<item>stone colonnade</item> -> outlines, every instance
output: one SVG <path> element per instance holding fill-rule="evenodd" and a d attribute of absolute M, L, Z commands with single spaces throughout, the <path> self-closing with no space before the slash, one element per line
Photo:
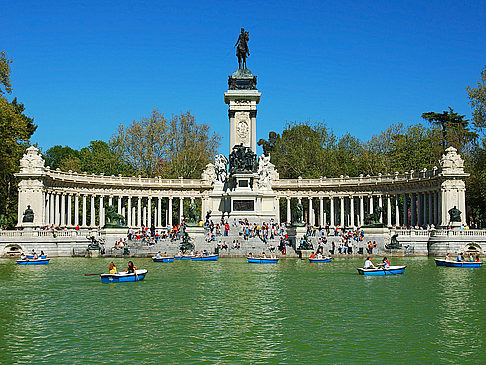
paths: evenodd
<path fill-rule="evenodd" d="M 377 206 L 381 207 L 380 222 L 388 226 L 419 226 L 432 225 L 437 226 L 441 224 L 441 196 L 439 190 L 422 192 L 391 194 L 358 194 L 354 195 L 288 196 L 281 196 L 286 205 L 286 215 L 280 217 L 282 221 L 293 222 L 292 207 L 299 203 L 304 205 L 304 220 L 311 225 L 326 226 L 356 227 L 364 225 L 365 213 L 373 214 Z"/>
<path fill-rule="evenodd" d="M 119 195 L 69 192 L 49 190 L 44 193 L 44 225 L 52 225 L 66 227 L 91 227 L 104 226 L 107 221 L 105 213 L 107 206 L 116 206 L 117 213 L 123 216 L 127 226 L 132 227 L 149 226 L 153 225 L 158 228 L 180 223 L 184 215 L 184 207 L 191 203 L 196 203 L 201 209 L 202 217 L 206 215 L 207 198 L 198 196 L 187 196 L 175 194 L 170 196 Z"/>

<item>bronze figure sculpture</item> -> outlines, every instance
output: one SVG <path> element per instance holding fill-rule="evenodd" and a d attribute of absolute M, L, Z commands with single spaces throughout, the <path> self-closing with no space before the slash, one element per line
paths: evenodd
<path fill-rule="evenodd" d="M 236 51 L 236 55 L 238 58 L 239 69 L 247 69 L 246 64 L 246 57 L 250 55 L 249 49 L 247 43 L 249 39 L 249 33 L 242 28 L 241 27 L 241 32 L 235 45 L 235 47 L 237 47 Z"/>

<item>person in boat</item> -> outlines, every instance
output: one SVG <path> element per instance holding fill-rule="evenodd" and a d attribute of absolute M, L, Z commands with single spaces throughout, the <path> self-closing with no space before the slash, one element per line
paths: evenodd
<path fill-rule="evenodd" d="M 266 256 L 265 252 L 262 252 L 262 253 L 261 257 L 264 258 L 266 258 Z"/>
<path fill-rule="evenodd" d="M 459 253 L 457 257 L 457 262 L 464 262 L 464 257 L 462 253 Z"/>
<path fill-rule="evenodd" d="M 314 259 L 316 256 L 314 252 L 312 252 L 310 256 L 311 259 Z"/>
<path fill-rule="evenodd" d="M 323 259 L 323 255 L 319 252 L 317 255 L 317 259 Z"/>
<path fill-rule="evenodd" d="M 37 260 L 39 258 L 37 253 L 34 253 L 33 258 L 35 260 Z"/>
<path fill-rule="evenodd" d="M 472 253 L 471 253 L 469 257 L 469 261 L 472 262 L 474 262 L 474 257 Z"/>
<path fill-rule="evenodd" d="M 249 252 L 248 257 L 249 258 L 253 258 L 252 252 Z"/>
<path fill-rule="evenodd" d="M 378 264 L 377 265 L 377 266 L 381 266 L 384 269 L 388 269 L 390 267 L 390 263 L 388 259 L 386 258 L 388 257 L 384 257 L 382 261 L 382 263 Z"/>
<path fill-rule="evenodd" d="M 25 254 L 22 252 L 20 258 L 22 260 L 26 260 L 27 259 Z"/>
<path fill-rule="evenodd" d="M 168 256 L 167 252 L 164 252 L 164 257 L 168 257 Z"/>
<path fill-rule="evenodd" d="M 179 250 L 176 256 L 180 257 L 183 256 L 182 252 L 183 251 Z"/>
<path fill-rule="evenodd" d="M 450 253 L 447 253 L 445 257 L 446 262 L 447 261 L 450 261 L 451 260 Z"/>
<path fill-rule="evenodd" d="M 364 264 L 364 269 L 371 269 L 376 268 L 372 262 L 371 257 L 368 256 Z"/>
<path fill-rule="evenodd" d="M 111 263 L 110 261 L 109 270 L 109 274 L 115 274 L 117 273 L 117 269 L 113 261 Z"/>
<path fill-rule="evenodd" d="M 127 273 L 135 273 L 135 269 L 136 270 L 139 268 L 135 266 L 132 261 L 129 261 L 128 264 L 127 271 L 126 269 Z"/>
<path fill-rule="evenodd" d="M 480 256 L 478 255 L 476 255 L 475 262 L 480 262 Z"/>
<path fill-rule="evenodd" d="M 159 251 L 158 253 L 157 251 L 156 258 L 157 259 L 158 259 L 162 258 L 161 253 L 161 251 Z"/>

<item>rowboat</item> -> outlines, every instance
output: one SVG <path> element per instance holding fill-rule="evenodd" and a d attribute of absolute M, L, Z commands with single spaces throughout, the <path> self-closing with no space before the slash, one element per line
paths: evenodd
<path fill-rule="evenodd" d="M 396 275 L 403 274 L 406 267 L 407 266 L 390 266 L 387 268 L 373 268 L 367 269 L 361 268 L 357 268 L 359 274 L 362 275 L 373 275 L 377 276 L 388 275 Z"/>
<path fill-rule="evenodd" d="M 147 271 L 146 269 L 138 269 L 133 273 L 127 273 L 126 271 L 115 273 L 117 274 L 102 274 L 100 275 L 102 283 L 108 283 L 131 282 L 140 281 L 145 278 Z"/>
<path fill-rule="evenodd" d="M 44 265 L 49 264 L 50 259 L 25 259 L 23 260 L 16 260 L 17 264 L 22 265 Z"/>
<path fill-rule="evenodd" d="M 461 262 L 449 260 L 441 259 L 435 259 L 435 262 L 437 266 L 455 267 L 470 268 L 478 268 L 482 267 L 482 262 L 475 262 L 465 261 Z"/>
<path fill-rule="evenodd" d="M 191 257 L 191 260 L 194 261 L 217 261 L 218 259 L 218 255 L 210 255 L 206 256 L 197 256 Z"/>
<path fill-rule="evenodd" d="M 332 261 L 332 258 L 320 258 L 322 259 L 314 258 L 309 258 L 310 263 L 327 263 Z"/>
<path fill-rule="evenodd" d="M 194 256 L 186 255 L 182 255 L 184 256 L 175 256 L 174 259 L 179 260 L 192 260 L 190 259 Z"/>
<path fill-rule="evenodd" d="M 152 257 L 153 262 L 162 262 L 169 263 L 174 261 L 174 257 L 162 257 L 158 258 L 156 257 Z"/>
<path fill-rule="evenodd" d="M 268 263 L 278 263 L 278 258 L 252 258 L 248 257 L 248 263 L 257 263 L 261 264 Z"/>

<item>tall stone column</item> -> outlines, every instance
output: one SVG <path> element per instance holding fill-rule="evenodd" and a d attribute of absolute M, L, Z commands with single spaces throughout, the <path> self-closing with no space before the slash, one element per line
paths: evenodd
<path fill-rule="evenodd" d="M 355 213 L 354 200 L 354 196 L 351 196 L 349 197 L 350 201 L 350 224 L 353 229 L 355 226 Z"/>
<path fill-rule="evenodd" d="M 117 203 L 117 212 L 118 214 L 122 214 L 122 202 L 123 196 L 118 196 Z"/>
<path fill-rule="evenodd" d="M 108 206 L 112 206 L 113 204 L 113 197 L 111 194 L 108 199 Z"/>
<path fill-rule="evenodd" d="M 390 195 L 387 195 L 387 226 L 390 227 L 392 226 L 392 217 L 391 200 Z"/>
<path fill-rule="evenodd" d="M 82 226 L 85 227 L 87 226 L 87 200 L 87 196 L 85 195 L 83 195 L 82 204 Z"/>
<path fill-rule="evenodd" d="M 417 224 L 420 226 L 422 226 L 424 222 L 423 221 L 423 194 L 421 193 L 417 193 L 417 216 Z"/>
<path fill-rule="evenodd" d="M 92 227 L 96 227 L 95 202 L 96 195 L 91 195 L 90 199 L 91 209 L 90 226 Z"/>
<path fill-rule="evenodd" d="M 77 226 L 79 225 L 79 195 L 77 192 L 74 197 L 74 209 L 75 207 L 74 214 L 74 225 Z"/>
<path fill-rule="evenodd" d="M 105 225 L 104 214 L 104 199 L 103 195 L 100 195 L 99 200 L 99 222 L 100 227 L 103 227 Z"/>
<path fill-rule="evenodd" d="M 137 206 L 137 220 L 136 225 L 139 227 L 141 227 L 142 223 L 142 210 L 141 205 L 142 207 L 142 201 L 141 203 L 142 197 L 140 196 L 138 197 Z"/>
<path fill-rule="evenodd" d="M 344 197 L 340 197 L 340 225 L 343 229 L 345 226 L 345 204 Z"/>
<path fill-rule="evenodd" d="M 61 193 L 61 215 L 60 224 L 61 226 L 65 226 L 66 224 L 66 203 L 65 194 L 63 193 Z"/>
<path fill-rule="evenodd" d="M 142 211 L 142 222 L 145 227 L 147 227 L 147 206 L 143 206 Z"/>
<path fill-rule="evenodd" d="M 438 205 L 438 194 L 437 192 L 433 192 L 433 199 L 434 213 L 433 222 L 436 227 L 439 223 L 439 219 L 438 212 L 439 212 Z"/>
<path fill-rule="evenodd" d="M 324 211 L 323 218 L 324 225 L 327 225 L 328 220 L 327 219 L 327 204 L 325 199 L 323 199 L 323 207 Z"/>
<path fill-rule="evenodd" d="M 68 194 L 67 199 L 67 218 L 66 225 L 69 227 L 73 226 L 72 225 L 72 201 L 71 194 Z"/>
<path fill-rule="evenodd" d="M 319 197 L 319 226 L 323 227 L 324 225 L 324 202 L 323 197 Z"/>
<path fill-rule="evenodd" d="M 313 199 L 310 197 L 308 197 L 309 212 L 308 214 L 309 218 L 308 220 L 310 225 L 314 225 L 314 221 L 313 206 Z"/>
<path fill-rule="evenodd" d="M 399 196 L 397 193 L 395 196 L 395 225 L 398 227 L 400 227 L 400 217 L 399 200 Z"/>
<path fill-rule="evenodd" d="M 157 227 L 162 227 L 161 214 L 161 205 L 162 207 L 161 201 L 161 197 L 158 197 L 157 208 Z"/>
<path fill-rule="evenodd" d="M 287 223 L 291 223 L 291 199 L 288 197 L 286 197 L 287 207 Z"/>
<path fill-rule="evenodd" d="M 403 194 L 403 223 L 407 228 L 410 224 L 410 222 L 408 220 L 408 194 Z"/>
<path fill-rule="evenodd" d="M 46 193 L 46 204 L 45 215 L 45 219 L 46 225 L 50 225 L 50 193 Z"/>
<path fill-rule="evenodd" d="M 281 220 L 280 209 L 280 197 L 276 195 L 274 204 L 276 213 L 277 221 L 279 224 Z"/>
<path fill-rule="evenodd" d="M 433 218 L 433 193 L 429 192 L 427 193 L 428 209 L 428 224 L 432 225 L 434 223 Z"/>
<path fill-rule="evenodd" d="M 380 213 L 380 217 L 379 219 L 380 223 L 383 223 L 383 202 L 382 195 L 379 195 L 378 200 L 378 204 L 381 209 L 382 212 Z"/>
<path fill-rule="evenodd" d="M 181 224 L 183 219 L 183 209 L 184 201 L 184 197 L 180 197 L 179 200 L 179 224 Z"/>
<path fill-rule="evenodd" d="M 168 217 L 167 222 L 168 220 L 168 224 L 172 226 L 173 224 L 172 215 L 173 217 L 172 206 L 172 197 L 168 197 L 168 211 L 167 213 Z"/>
<path fill-rule="evenodd" d="M 370 196 L 369 197 L 369 213 L 372 214 L 374 213 L 374 202 L 373 195 L 372 195 Z"/>
<path fill-rule="evenodd" d="M 364 204 L 364 196 L 361 196 L 359 197 L 360 201 L 360 226 L 363 226 L 364 224 L 364 217 L 365 213 Z"/>
<path fill-rule="evenodd" d="M 152 223 L 152 213 L 151 196 L 150 198 L 149 196 L 147 205 L 148 223 L 147 221 L 148 227 L 151 227 Z"/>
<path fill-rule="evenodd" d="M 130 228 L 131 227 L 133 226 L 132 217 L 132 196 L 128 195 L 127 200 L 127 224 Z"/>
<path fill-rule="evenodd" d="M 335 227 L 334 221 L 335 217 L 334 208 L 334 197 L 331 196 L 330 199 L 330 225 L 331 227 Z"/>
<path fill-rule="evenodd" d="M 55 207 L 54 211 L 55 217 L 55 224 L 56 226 L 60 226 L 61 223 L 60 218 L 60 196 L 61 195 L 57 194 L 55 196 Z"/>
<path fill-rule="evenodd" d="M 417 224 L 417 212 L 416 195 L 415 193 L 411 193 L 410 195 L 411 207 L 410 205 L 411 213 L 411 224 L 414 228 Z"/>

